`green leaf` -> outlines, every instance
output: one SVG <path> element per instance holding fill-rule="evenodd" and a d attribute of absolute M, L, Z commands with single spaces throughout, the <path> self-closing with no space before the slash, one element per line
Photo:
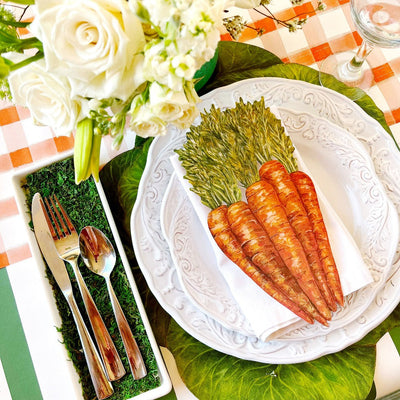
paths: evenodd
<path fill-rule="evenodd" d="M 118 193 L 121 205 L 124 210 L 125 215 L 124 218 L 124 226 L 126 231 L 130 233 L 130 215 L 137 196 L 139 183 L 146 164 L 148 151 L 152 140 L 145 141 L 141 147 L 136 148 L 137 152 L 133 152 L 135 156 L 133 161 L 130 163 L 129 167 L 124 170 L 119 180 L 118 187 Z"/>
<path fill-rule="evenodd" d="M 374 382 L 369 393 L 365 400 L 375 400 L 376 398 L 376 388 Z"/>
<path fill-rule="evenodd" d="M 141 138 L 137 140 L 134 148 L 119 155 L 106 164 L 100 172 L 99 176 L 109 204 L 113 214 L 116 224 L 119 229 L 122 241 L 131 247 L 131 242 L 129 224 L 126 223 L 127 218 L 130 218 L 130 214 L 134 203 L 135 197 L 131 193 L 137 193 L 138 185 L 139 181 L 144 169 L 143 160 L 145 161 L 147 157 L 147 153 L 152 139 L 148 139 L 144 140 Z M 137 166 L 138 170 L 133 172 L 135 179 L 130 180 L 127 175 L 129 170 L 132 172 Z M 132 204 L 126 200 L 129 196 L 132 200 Z M 119 187 L 123 181 L 123 190 Z"/>
<path fill-rule="evenodd" d="M 218 61 L 218 50 L 217 48 L 214 55 L 210 60 L 203 64 L 201 68 L 194 74 L 193 79 L 195 83 L 195 89 L 198 93 L 209 80 L 214 73 L 215 71 L 216 65 Z"/>
<path fill-rule="evenodd" d="M 0 56 L 0 79 L 3 79 L 8 77 L 10 70 L 10 66 L 8 60 Z"/>
<path fill-rule="evenodd" d="M 308 363 L 271 365 L 243 360 L 220 353 L 196 341 L 172 321 L 168 341 L 168 345 L 175 357 L 180 373 L 189 389 L 200 399 L 208 399 L 229 400 L 237 398 L 243 399 L 274 400 L 300 399 L 315 400 L 353 400 L 357 399 L 364 400 L 368 394 L 373 377 L 373 369 L 375 362 L 375 354 L 369 346 L 363 346 L 355 345 L 343 351 L 323 357 Z"/>
<path fill-rule="evenodd" d="M 221 41 L 218 46 L 218 60 L 216 70 L 211 80 L 199 91 L 199 95 L 204 94 L 216 88 L 230 84 L 239 80 L 254 77 L 254 71 L 261 71 L 273 65 L 282 63 L 282 61 L 275 55 L 259 47 L 237 42 L 227 42 Z"/>
<path fill-rule="evenodd" d="M 400 327 L 397 327 L 388 332 L 390 335 L 399 354 L 400 354 Z"/>
<path fill-rule="evenodd" d="M 378 121 L 387 132 L 392 135 L 391 131 L 386 122 L 383 112 L 379 109 L 371 98 L 363 91 L 361 89 L 349 87 L 331 76 L 325 76 L 325 86 L 337 92 L 342 94 L 351 99 L 361 107 L 365 112 Z M 265 70 L 262 76 L 269 77 L 277 77 L 300 80 L 314 84 L 319 85 L 319 72 L 311 68 L 298 64 L 284 64 L 280 65 L 275 65 Z"/>
<path fill-rule="evenodd" d="M 172 320 L 168 334 L 167 343 L 168 347 L 174 355 L 180 373 L 187 386 L 200 400 L 207 399 L 229 400 L 235 398 L 265 400 L 284 400 L 288 399 L 299 400 L 305 399 L 310 400 L 365 400 L 372 390 L 376 356 L 375 345 L 383 333 L 395 326 L 400 325 L 400 307 L 398 307 L 388 319 L 359 342 L 339 352 L 321 357 L 313 361 L 303 363 L 274 365 L 242 360 L 219 352 L 201 343 L 189 335 Z"/>

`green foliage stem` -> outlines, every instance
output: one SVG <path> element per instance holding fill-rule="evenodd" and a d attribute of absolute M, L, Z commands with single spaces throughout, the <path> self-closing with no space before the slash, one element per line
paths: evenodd
<path fill-rule="evenodd" d="M 6 0 L 2 0 L 6 3 L 12 3 L 24 5 L 33 5 L 35 4 L 35 0 L 10 0 L 12 1 Z"/>

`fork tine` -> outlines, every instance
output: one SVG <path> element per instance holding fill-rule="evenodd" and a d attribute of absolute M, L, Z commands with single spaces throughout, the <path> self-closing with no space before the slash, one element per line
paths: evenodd
<path fill-rule="evenodd" d="M 44 202 L 48 211 L 47 212 L 48 217 L 52 226 L 53 226 L 53 231 L 55 228 L 55 235 L 53 235 L 54 240 L 55 239 L 59 239 L 65 236 L 65 234 L 62 229 L 53 211 L 53 209 L 51 206 L 51 202 L 54 206 L 54 203 L 49 200 L 48 198 L 44 198 Z"/>
<path fill-rule="evenodd" d="M 39 202 L 43 211 L 48 227 L 53 238 L 53 240 L 57 240 L 58 238 L 58 236 L 55 230 L 51 220 L 49 216 L 49 214 L 43 201 L 41 197 Z"/>
<path fill-rule="evenodd" d="M 61 225 L 62 237 L 64 237 L 70 233 L 57 207 L 58 204 L 59 207 L 60 205 L 57 198 L 55 202 L 54 199 L 55 195 L 53 194 L 54 195 L 50 196 L 50 200 L 54 211 L 57 217 L 58 221 Z M 63 214 L 64 216 L 65 212 L 65 210 Z M 57 202 L 57 205 L 56 206 L 56 201 Z"/>
<path fill-rule="evenodd" d="M 71 221 L 68 215 L 63 207 L 59 201 L 56 195 L 54 193 L 54 197 L 57 204 L 63 216 L 65 221 L 68 226 L 69 230 L 71 233 L 75 231 L 76 231 L 74 226 Z"/>

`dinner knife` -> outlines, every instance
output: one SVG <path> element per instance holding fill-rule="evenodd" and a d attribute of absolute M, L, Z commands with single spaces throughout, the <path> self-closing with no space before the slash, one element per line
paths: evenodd
<path fill-rule="evenodd" d="M 105 370 L 93 341 L 83 320 L 74 297 L 71 282 L 65 264 L 59 257 L 56 249 L 46 221 L 43 201 L 40 194 L 36 193 L 33 198 L 31 209 L 35 235 L 40 249 L 46 262 L 71 309 L 72 313 L 82 345 L 83 350 L 97 397 L 101 400 L 110 396 L 113 392 L 112 384 L 108 380 Z"/>

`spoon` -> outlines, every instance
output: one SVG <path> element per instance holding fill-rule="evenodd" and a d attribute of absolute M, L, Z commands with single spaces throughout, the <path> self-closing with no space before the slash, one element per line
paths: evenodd
<path fill-rule="evenodd" d="M 142 379 L 147 373 L 146 368 L 141 354 L 128 323 L 113 289 L 110 278 L 111 273 L 114 267 L 116 260 L 116 254 L 112 244 L 103 232 L 92 226 L 87 226 L 81 230 L 79 237 L 79 243 L 82 258 L 89 269 L 93 272 L 105 278 L 112 306 L 120 333 L 129 362 L 131 371 L 135 379 Z"/>

